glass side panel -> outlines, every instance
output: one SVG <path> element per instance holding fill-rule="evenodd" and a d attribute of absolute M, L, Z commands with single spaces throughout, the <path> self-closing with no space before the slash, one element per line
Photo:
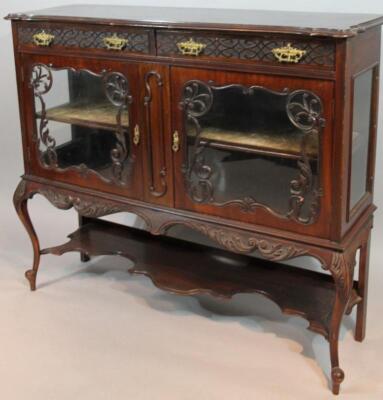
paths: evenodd
<path fill-rule="evenodd" d="M 350 200 L 350 209 L 352 209 L 365 193 L 367 186 L 368 155 L 370 132 L 370 116 L 372 88 L 373 70 L 371 69 L 357 76 L 354 80 L 353 119 L 352 128 L 352 142 L 351 165 Z"/>
<path fill-rule="evenodd" d="M 128 104 L 130 100 L 128 82 L 126 78 L 120 73 L 113 73 L 97 75 L 85 70 L 61 69 L 52 69 L 42 64 L 38 64 L 33 67 L 31 81 L 35 96 L 35 108 L 40 161 L 44 167 L 63 170 L 70 168 L 84 172 L 91 170 L 99 175 L 102 179 L 122 184 L 128 182 L 132 168 L 132 161 L 129 157 L 130 153 Z"/>
<path fill-rule="evenodd" d="M 184 109 L 187 150 L 185 155 L 184 174 L 189 196 L 194 202 L 210 204 L 220 207 L 230 205 L 236 205 L 246 212 L 252 212 L 259 206 L 267 208 L 272 212 L 282 217 L 293 218 L 303 223 L 310 223 L 315 220 L 319 206 L 319 198 L 321 194 L 319 177 L 321 116 L 322 107 L 321 101 L 314 93 L 302 90 L 291 92 L 273 92 L 261 87 L 246 87 L 239 85 L 215 87 L 200 81 L 190 81 L 185 85 L 182 105 Z"/>

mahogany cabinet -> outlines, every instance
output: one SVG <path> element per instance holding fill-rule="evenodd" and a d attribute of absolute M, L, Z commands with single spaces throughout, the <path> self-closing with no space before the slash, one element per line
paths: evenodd
<path fill-rule="evenodd" d="M 369 243 L 373 214 L 373 186 L 377 121 L 380 50 L 380 27 L 383 17 L 374 15 L 297 13 L 245 10 L 209 10 L 107 6 L 70 6 L 8 16 L 12 23 L 24 156 L 25 172 L 13 198 L 16 209 L 32 241 L 34 253 L 33 267 L 26 272 L 32 291 L 36 288 L 36 278 L 41 255 L 79 251 L 84 262 L 92 255 L 118 254 L 136 261 L 130 272 L 149 276 L 156 286 L 182 295 L 206 293 L 227 298 L 242 292 L 260 292 L 276 302 L 284 313 L 299 315 L 309 321 L 308 328 L 323 335 L 330 344 L 332 389 L 336 395 L 345 376 L 338 359 L 338 336 L 343 315 L 357 308 L 355 339 L 361 342 L 365 337 Z M 65 245 L 41 249 L 27 210 L 27 200 L 39 193 L 60 209 L 76 208 L 81 225 Z M 167 233 L 176 225 L 197 231 L 219 245 L 220 249 L 167 237 Z M 145 221 L 145 231 L 104 221 L 98 217 L 120 212 L 132 212 Z M 314 256 L 329 275 L 285 265 L 283 261 L 303 256 Z M 357 253 L 359 257 L 359 279 L 353 279 Z"/>

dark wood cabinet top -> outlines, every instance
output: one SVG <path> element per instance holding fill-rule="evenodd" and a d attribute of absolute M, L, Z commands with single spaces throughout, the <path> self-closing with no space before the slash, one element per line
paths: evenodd
<path fill-rule="evenodd" d="M 276 11 L 258 10 L 184 8 L 169 7 L 117 6 L 88 5 L 71 5 L 15 14 L 10 14 L 5 18 L 16 20 L 32 20 L 40 21 L 45 20 L 83 22 L 96 22 L 112 24 L 163 27 L 167 27 L 232 30 L 243 31 L 303 34 L 318 36 L 341 37 L 350 37 L 369 28 L 383 23 L 383 16 L 370 14 L 325 13 Z"/>

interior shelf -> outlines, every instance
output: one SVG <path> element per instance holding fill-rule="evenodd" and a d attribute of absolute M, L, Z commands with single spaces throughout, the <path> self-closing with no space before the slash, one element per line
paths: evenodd
<path fill-rule="evenodd" d="M 212 127 L 207 127 L 202 130 L 200 138 L 204 142 L 209 142 L 210 147 L 250 152 L 263 154 L 276 155 L 283 157 L 287 157 L 296 158 L 301 156 L 302 152 L 301 146 L 302 140 L 302 133 L 298 131 L 282 132 L 263 129 L 252 132 L 244 132 L 233 130 L 229 130 Z M 316 158 L 318 155 L 318 142 L 315 135 L 309 135 L 306 146 L 306 153 L 311 158 Z"/>
<path fill-rule="evenodd" d="M 216 148 L 224 150 L 237 151 L 283 157 L 284 158 L 300 158 L 302 154 L 301 143 L 302 145 L 302 133 L 298 131 L 291 131 L 287 133 L 283 133 L 277 130 L 273 131 L 264 129 L 251 132 L 243 132 L 236 130 L 230 130 L 212 127 L 207 127 L 202 130 L 201 135 L 201 144 L 209 143 L 209 147 Z M 309 135 L 306 146 L 306 153 L 308 157 L 314 159 L 318 157 L 318 141 L 315 135 Z M 360 134 L 357 132 L 353 132 L 353 151 L 361 146 Z M 193 136 L 188 136 L 192 140 Z"/>
<path fill-rule="evenodd" d="M 117 115 L 117 108 L 108 102 L 88 103 L 73 103 L 66 103 L 59 106 L 47 109 L 46 114 L 46 118 L 49 120 L 83 126 L 105 129 L 115 129 L 117 125 L 116 117 Z M 122 118 L 121 123 L 124 128 L 129 128 L 129 121 L 128 112 L 124 111 L 122 114 Z M 37 113 L 37 117 L 41 117 L 41 113 Z"/>
<path fill-rule="evenodd" d="M 101 220 L 94 220 L 69 235 L 70 241 L 59 246 L 42 250 L 42 254 L 52 254 L 59 255 L 72 251 L 81 251 L 89 255 L 118 255 L 126 257 L 135 263 L 129 272 L 148 276 L 157 287 L 177 294 L 188 295 L 207 293 L 218 297 L 229 298 L 238 293 L 261 293 L 276 303 L 284 313 L 303 317 L 309 321 L 309 329 L 328 337 L 330 321 L 335 294 L 335 286 L 331 277 L 325 274 L 301 269 L 248 256 L 236 254 L 202 245 L 162 236 L 154 236 L 144 231 Z"/>

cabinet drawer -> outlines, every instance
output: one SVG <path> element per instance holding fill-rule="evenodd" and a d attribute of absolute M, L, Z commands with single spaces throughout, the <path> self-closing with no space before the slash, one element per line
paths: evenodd
<path fill-rule="evenodd" d="M 20 49 L 29 49 L 36 48 L 48 50 L 50 49 L 75 50 L 86 50 L 86 49 L 116 54 L 136 53 L 147 54 L 151 53 L 151 31 L 148 29 L 125 28 L 92 26 L 92 25 L 79 27 L 65 24 L 41 23 L 25 23 L 18 28 L 18 38 Z"/>
<path fill-rule="evenodd" d="M 236 35 L 217 34 L 209 32 L 191 31 L 157 31 L 157 55 L 162 56 L 197 58 L 216 58 L 244 62 L 248 61 L 278 65 L 309 65 L 317 67 L 334 68 L 335 62 L 335 45 L 331 40 L 319 39 L 304 39 L 282 35 L 269 36 L 240 34 Z M 283 61 L 278 60 L 279 56 Z"/>

